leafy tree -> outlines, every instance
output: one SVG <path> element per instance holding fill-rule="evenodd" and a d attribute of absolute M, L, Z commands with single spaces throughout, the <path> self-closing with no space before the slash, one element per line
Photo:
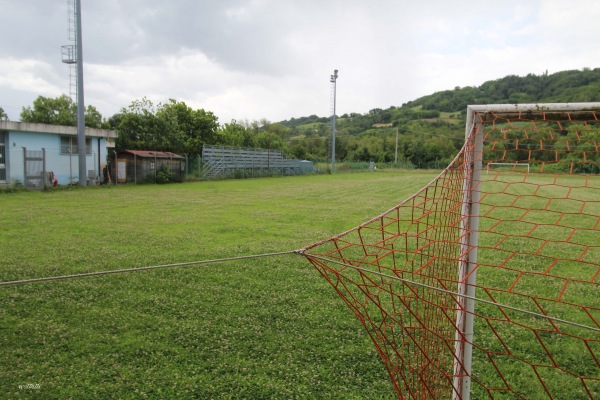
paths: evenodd
<path fill-rule="evenodd" d="M 119 115 L 111 117 L 110 122 L 117 131 L 118 135 L 115 143 L 117 150 L 153 150 L 160 151 L 165 150 L 158 142 L 157 138 L 164 132 L 166 127 L 161 125 L 156 116 L 156 110 L 152 102 L 145 97 L 140 100 L 135 100 L 126 108 L 122 108 Z"/>
<path fill-rule="evenodd" d="M 40 96 L 33 102 L 33 107 L 24 107 L 21 113 L 21 121 L 26 122 L 51 124 L 54 125 L 59 125 L 76 126 L 76 107 L 70 97 L 64 94 L 56 99 Z"/>
<path fill-rule="evenodd" d="M 2 107 L 0 107 L 0 120 L 5 120 L 5 121 L 9 120 L 8 116 Z"/>
<path fill-rule="evenodd" d="M 119 133 L 115 144 L 118 149 L 169 151 L 181 154 L 201 154 L 203 144 L 223 144 L 222 136 L 218 134 L 218 121 L 212 112 L 208 112 L 202 109 L 195 110 L 184 103 L 171 99 L 165 104 L 160 104 L 157 108 L 147 97 L 140 100 L 135 100 L 126 108 L 122 108 L 119 115 L 111 117 L 108 122 Z"/>
<path fill-rule="evenodd" d="M 33 102 L 33 107 L 23 107 L 20 117 L 22 122 L 41 123 L 56 125 L 77 126 L 77 106 L 69 96 L 64 94 L 56 98 L 51 98 L 40 96 Z M 85 112 L 85 121 L 87 127 L 96 128 L 101 128 L 103 123 L 103 117 L 94 106 L 88 105 Z"/>
<path fill-rule="evenodd" d="M 183 102 L 178 102 L 171 98 L 167 104 L 160 105 L 156 113 L 156 117 L 165 125 L 166 131 L 162 138 L 163 142 L 166 138 L 167 142 L 163 146 L 174 152 L 189 154 L 197 154 L 201 153 L 203 144 L 223 144 L 222 138 L 218 133 L 218 119 L 212 112 L 201 109 L 195 110 L 188 106 Z"/>
<path fill-rule="evenodd" d="M 267 149 L 283 149 L 283 140 L 279 135 L 265 131 L 260 131 L 256 137 L 256 146 L 260 148 Z"/>
<path fill-rule="evenodd" d="M 305 145 L 305 142 L 301 142 L 296 144 L 289 148 L 288 148 L 286 152 L 293 158 L 302 160 L 307 158 L 307 149 Z"/>
<path fill-rule="evenodd" d="M 102 128 L 107 127 L 104 121 L 101 113 L 92 105 L 88 105 L 84 114 L 85 122 L 86 127 L 95 128 Z"/>
<path fill-rule="evenodd" d="M 224 124 L 224 126 L 219 128 L 219 134 L 222 138 L 223 144 L 230 146 L 247 147 L 256 147 L 254 138 L 249 128 L 246 126 L 237 122 L 236 120 L 233 120 L 229 123 Z"/>

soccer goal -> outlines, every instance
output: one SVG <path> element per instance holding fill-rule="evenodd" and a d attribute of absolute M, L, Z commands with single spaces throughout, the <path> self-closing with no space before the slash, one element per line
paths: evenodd
<path fill-rule="evenodd" d="M 504 399 L 509 398 L 532 399 L 600 399 L 600 103 L 572 103 L 566 104 L 494 105 L 468 106 L 465 145 L 450 165 L 431 183 L 400 204 L 353 229 L 314 244 L 301 251 L 341 297 L 367 331 L 383 361 L 399 399 Z"/>

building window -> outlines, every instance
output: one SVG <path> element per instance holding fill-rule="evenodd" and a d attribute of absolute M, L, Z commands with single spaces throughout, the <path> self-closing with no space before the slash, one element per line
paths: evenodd
<path fill-rule="evenodd" d="M 60 150 L 62 154 L 78 154 L 78 142 L 76 136 L 60 136 Z M 92 143 L 91 138 L 86 138 L 86 154 L 92 154 Z"/>

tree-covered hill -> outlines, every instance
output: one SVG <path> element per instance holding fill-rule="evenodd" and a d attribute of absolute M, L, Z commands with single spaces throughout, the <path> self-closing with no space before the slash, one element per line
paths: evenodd
<path fill-rule="evenodd" d="M 490 104 L 600 101 L 600 68 L 592 69 L 586 68 L 582 70 L 564 71 L 552 74 L 544 73 L 540 75 L 530 74 L 524 77 L 510 75 L 500 79 L 485 82 L 479 87 L 456 87 L 452 90 L 441 91 L 406 103 L 399 107 L 393 106 L 387 109 L 373 109 L 365 114 L 354 113 L 341 115 L 337 121 L 336 157 L 341 160 L 391 162 L 395 159 L 395 138 L 398 131 L 400 161 L 409 161 L 416 165 L 427 165 L 434 161 L 445 162 L 450 160 L 461 147 L 464 136 L 464 118 L 467 105 L 475 104 Z M 326 158 L 331 130 L 330 118 L 324 118 L 313 115 L 309 117 L 295 118 L 277 123 L 289 129 L 287 149 L 298 155 L 313 159 Z"/>
<path fill-rule="evenodd" d="M 478 87 L 468 87 L 438 92 L 407 103 L 406 107 L 415 107 L 420 106 L 424 109 L 451 112 L 464 111 L 469 104 L 489 104 L 555 102 L 588 102 L 600 100 L 600 68 L 592 69 L 587 68 L 582 71 L 574 70 L 558 72 L 549 76 L 547 72 L 541 75 L 529 74 L 524 77 L 510 75 L 500 79 L 486 82 Z"/>

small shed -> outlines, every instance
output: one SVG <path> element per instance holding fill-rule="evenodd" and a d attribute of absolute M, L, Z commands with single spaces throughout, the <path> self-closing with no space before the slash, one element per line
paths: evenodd
<path fill-rule="evenodd" d="M 186 157 L 170 152 L 166 152 L 142 150 L 124 150 L 116 154 L 116 160 L 112 163 L 111 172 L 111 176 L 116 178 L 117 183 L 139 183 L 162 182 L 174 181 L 179 182 L 183 180 L 185 172 L 186 161 Z"/>

